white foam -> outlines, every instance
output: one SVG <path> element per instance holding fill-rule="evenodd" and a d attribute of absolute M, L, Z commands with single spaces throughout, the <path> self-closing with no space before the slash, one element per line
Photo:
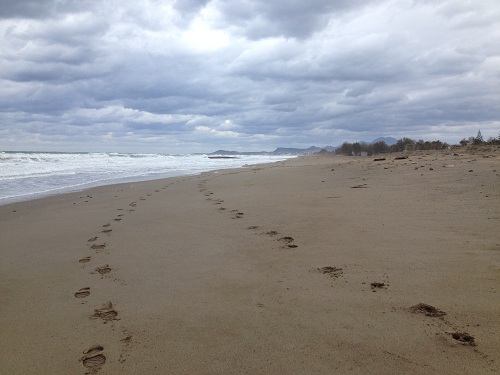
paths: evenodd
<path fill-rule="evenodd" d="M 25 152 L 1 152 L 0 157 L 0 205 L 16 201 L 32 199 L 42 196 L 77 190 L 92 186 L 105 185 L 125 181 L 137 181 L 149 179 L 199 173 L 210 170 L 241 167 L 245 165 L 272 162 L 286 159 L 291 156 L 253 155 L 245 155 L 224 159 L 211 159 L 204 155 L 134 154 L 112 153 L 47 153 Z"/>

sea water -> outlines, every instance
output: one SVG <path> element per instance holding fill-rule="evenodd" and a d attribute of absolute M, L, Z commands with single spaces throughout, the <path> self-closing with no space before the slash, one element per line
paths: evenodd
<path fill-rule="evenodd" d="M 79 191 L 86 188 L 124 182 L 141 181 L 162 178 L 197 174 L 204 171 L 242 167 L 247 165 L 274 162 L 284 160 L 293 156 L 279 155 L 236 155 L 232 158 L 214 159 L 202 154 L 171 155 L 167 154 L 109 153 L 68 153 L 46 152 L 0 152 L 0 205 L 73 191 Z"/>

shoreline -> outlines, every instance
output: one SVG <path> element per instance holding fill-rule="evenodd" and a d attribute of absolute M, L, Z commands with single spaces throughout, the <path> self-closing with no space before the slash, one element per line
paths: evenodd
<path fill-rule="evenodd" d="M 271 163 L 293 157 L 291 156 L 255 156 L 243 157 L 236 162 L 232 161 L 210 161 L 206 155 L 171 155 L 143 154 L 139 156 L 131 154 L 126 158 L 116 158 L 109 154 L 98 154 L 105 157 L 75 160 L 72 155 L 82 155 L 88 157 L 94 153 L 45 153 L 48 157 L 39 159 L 35 158 L 41 169 L 40 174 L 33 173 L 35 166 L 29 163 L 20 171 L 15 171 L 18 163 L 25 163 L 24 159 L 18 155 L 6 161 L 5 170 L 0 181 L 3 185 L 2 194 L 0 198 L 0 205 L 36 199 L 73 192 L 80 192 L 94 187 L 153 180 L 194 175 L 208 171 L 237 168 L 254 164 Z M 59 168 L 53 169 L 56 161 L 63 163 Z M 93 167 L 87 170 L 81 167 L 88 164 Z M 58 161 L 58 156 L 63 159 Z"/>
<path fill-rule="evenodd" d="M 473 155 L 462 150 L 410 153 L 408 159 L 375 161 L 371 158 L 312 156 L 241 168 L 206 172 L 196 175 L 96 187 L 86 190 L 0 206 L 0 234 L 4 247 L 0 260 L 0 341 L 10 343 L 0 353 L 0 372 L 12 374 L 79 373 L 117 374 L 151 373 L 262 374 L 299 373 L 393 374 L 464 373 L 493 374 L 499 370 L 500 327 L 498 289 L 500 263 L 498 247 L 500 151 L 494 149 Z"/>

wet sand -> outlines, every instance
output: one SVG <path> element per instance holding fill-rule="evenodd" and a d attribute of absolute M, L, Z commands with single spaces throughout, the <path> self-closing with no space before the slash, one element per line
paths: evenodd
<path fill-rule="evenodd" d="M 397 161 L 392 153 L 377 161 L 370 157 L 307 157 L 266 165 L 214 172 L 195 176 L 109 186 L 27 202 L 0 206 L 0 374 L 474 374 L 494 374 L 500 372 L 500 300 L 499 296 L 500 266 L 500 149 L 492 147 L 470 152 L 464 149 L 435 152 L 414 152 Z"/>

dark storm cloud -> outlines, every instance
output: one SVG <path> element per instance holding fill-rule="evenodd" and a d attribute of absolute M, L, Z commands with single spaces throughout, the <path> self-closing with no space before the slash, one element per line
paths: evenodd
<path fill-rule="evenodd" d="M 175 0 L 173 3 L 173 7 L 184 17 L 189 18 L 194 16 L 211 1 L 209 0 Z"/>
<path fill-rule="evenodd" d="M 30 148 L 34 138 L 41 143 L 36 147 L 55 147 L 80 150 L 128 147 L 133 151 L 156 144 L 159 151 L 206 151 L 215 148 L 271 149 L 277 146 L 303 146 L 332 144 L 384 136 L 426 138 L 454 141 L 475 134 L 480 127 L 485 136 L 498 134 L 500 110 L 498 100 L 500 49 L 496 42 L 500 37 L 500 6 L 493 0 L 472 3 L 455 0 L 409 2 L 326 0 L 309 1 L 219 0 L 170 1 L 166 0 L 118 1 L 32 1 L 8 2 L 0 1 L 0 148 Z"/>
<path fill-rule="evenodd" d="M 52 0 L 18 0 L 14 1 L 10 0 L 0 0 L 0 18 L 22 18 L 43 19 L 53 17 L 57 17 L 63 14 L 78 12 L 87 9 L 90 3 L 95 3 L 91 0 L 60 0 L 56 1 Z"/>
<path fill-rule="evenodd" d="M 268 37 L 305 38 L 317 31 L 322 30 L 337 13 L 341 13 L 360 6 L 366 2 L 362 1 L 336 0 L 314 0 L 310 1 L 294 0 L 282 1 L 251 0 L 235 1 L 226 0 L 221 2 L 220 8 L 225 22 L 229 25 L 237 27 L 247 37 L 251 39 L 259 39 Z"/>
<path fill-rule="evenodd" d="M 21 0 L 17 1 L 5 0 L 0 0 L 0 18 L 44 18 L 48 16 L 57 10 L 56 4 L 52 1 L 34 0 Z"/>

